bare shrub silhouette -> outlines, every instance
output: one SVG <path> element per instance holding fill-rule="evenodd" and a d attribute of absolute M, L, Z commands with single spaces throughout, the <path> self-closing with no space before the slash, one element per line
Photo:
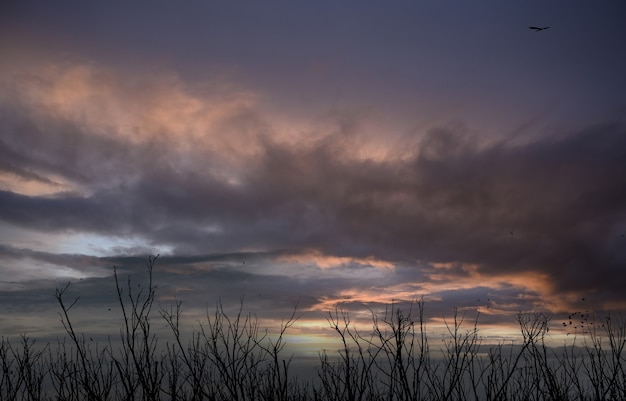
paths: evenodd
<path fill-rule="evenodd" d="M 135 400 L 272 400 L 401 401 L 436 400 L 529 400 L 626 400 L 626 378 L 624 355 L 626 343 L 626 321 L 608 313 L 598 320 L 588 312 L 580 320 L 580 328 L 561 349 L 547 346 L 550 317 L 540 313 L 519 313 L 517 320 L 521 334 L 516 342 L 483 345 L 478 328 L 478 319 L 471 320 L 455 309 L 450 318 L 444 319 L 445 332 L 440 347 L 431 345 L 424 315 L 425 302 L 420 298 L 404 308 L 392 303 L 382 314 L 371 313 L 372 327 L 356 329 L 347 311 L 338 306 L 327 314 L 327 323 L 338 338 L 339 349 L 335 352 L 320 351 L 316 377 L 305 379 L 291 373 L 292 356 L 285 357 L 286 332 L 297 323 L 297 307 L 273 334 L 261 327 L 256 315 L 245 312 L 243 298 L 235 314 L 228 314 L 220 301 L 187 339 L 181 329 L 182 305 L 180 301 L 157 310 L 172 335 L 164 341 L 155 335 L 152 326 L 156 289 L 152 277 L 157 256 L 147 260 L 147 285 L 120 280 L 117 268 L 114 272 L 116 293 L 122 316 L 118 346 L 110 339 L 104 344 L 94 341 L 79 330 L 72 321 L 73 309 L 80 299 L 67 300 L 69 284 L 55 292 L 65 336 L 54 344 L 42 345 L 24 335 L 17 339 L 1 338 L 0 343 L 0 400 L 62 400 L 66 401 Z"/>

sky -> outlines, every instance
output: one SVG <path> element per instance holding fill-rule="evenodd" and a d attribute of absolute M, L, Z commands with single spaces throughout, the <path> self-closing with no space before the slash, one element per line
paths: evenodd
<path fill-rule="evenodd" d="M 0 8 L 0 326 L 3 334 L 51 337 L 62 332 L 54 291 L 71 281 L 68 296 L 81 296 L 73 315 L 89 333 L 117 333 L 119 322 L 112 270 L 142 282 L 148 255 L 160 255 L 153 273 L 159 306 L 181 300 L 186 319 L 194 324 L 219 301 L 235 310 L 241 301 L 269 325 L 277 325 L 297 307 L 299 319 L 291 340 L 314 348 L 332 336 L 325 316 L 339 305 L 358 323 L 391 304 L 423 299 L 428 323 L 435 327 L 456 308 L 478 318 L 481 336 L 499 338 L 514 335 L 518 312 L 543 311 L 553 316 L 555 338 L 570 328 L 558 329 L 564 316 L 579 310 L 626 310 L 626 52 L 626 6 L 623 2 L 545 1 L 504 2 L 404 1 L 227 2 L 213 1 L 5 1 Z M 537 33 L 528 26 L 551 27 Z"/>

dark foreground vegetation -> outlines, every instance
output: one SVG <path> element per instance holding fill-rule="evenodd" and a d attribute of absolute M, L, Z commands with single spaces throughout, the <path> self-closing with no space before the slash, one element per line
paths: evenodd
<path fill-rule="evenodd" d="M 25 335 L 16 343 L 4 338 L 0 344 L 0 400 L 27 400 L 351 400 L 626 400 L 626 376 L 623 351 L 626 340 L 626 325 L 606 315 L 601 322 L 586 321 L 585 333 L 558 350 L 546 346 L 549 318 L 542 314 L 520 314 L 518 318 L 520 331 L 519 342 L 482 345 L 475 322 L 467 330 L 463 317 L 456 313 L 448 320 L 446 338 L 430 347 L 425 325 L 422 300 L 403 310 L 392 304 L 382 316 L 373 314 L 372 330 L 359 331 L 351 324 L 348 314 L 339 309 L 328 313 L 328 323 L 338 336 L 340 349 L 334 354 L 320 353 L 316 378 L 300 379 L 291 372 L 291 355 L 285 355 L 285 333 L 296 321 L 295 311 L 272 336 L 262 329 L 254 316 L 240 312 L 229 316 L 220 305 L 188 338 L 180 332 L 181 303 L 158 310 L 173 335 L 166 342 L 160 341 L 151 329 L 151 316 L 156 289 L 152 282 L 152 271 L 156 258 L 148 260 L 148 284 L 144 286 L 120 282 L 116 271 L 115 277 L 118 299 L 123 316 L 119 345 L 94 343 L 72 324 L 70 311 L 78 299 L 67 301 L 66 288 L 58 289 L 56 295 L 66 336 L 55 344 L 41 347 Z"/>

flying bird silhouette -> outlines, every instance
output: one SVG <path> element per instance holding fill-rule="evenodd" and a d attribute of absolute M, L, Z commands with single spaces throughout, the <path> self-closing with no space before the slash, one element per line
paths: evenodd
<path fill-rule="evenodd" d="M 543 27 L 531 26 L 528 28 L 537 32 L 551 28 L 549 26 Z"/>

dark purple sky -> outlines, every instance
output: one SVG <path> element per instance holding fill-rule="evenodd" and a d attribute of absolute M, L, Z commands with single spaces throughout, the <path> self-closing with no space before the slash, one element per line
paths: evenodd
<path fill-rule="evenodd" d="M 426 1 L 371 2 L 57 1 L 14 1 L 0 6 L 0 220 L 0 297 L 5 308 L 0 319 L 6 333 L 59 331 L 52 294 L 69 279 L 89 316 L 114 304 L 111 275 L 114 263 L 125 272 L 142 270 L 147 254 L 162 254 L 155 273 L 162 301 L 180 298 L 192 317 L 219 298 L 236 303 L 240 296 L 270 319 L 286 317 L 296 301 L 311 332 L 326 326 L 322 313 L 339 303 L 356 312 L 425 296 L 431 316 L 443 316 L 455 307 L 482 312 L 485 325 L 509 325 L 520 310 L 548 310 L 558 318 L 578 307 L 583 296 L 596 309 L 626 308 L 626 95 L 626 6 L 620 1 L 593 3 L 576 1 L 474 2 Z M 101 320 L 93 329 L 105 331 L 109 320 Z M 539 33 L 528 29 L 530 25 L 551 27 Z"/>

